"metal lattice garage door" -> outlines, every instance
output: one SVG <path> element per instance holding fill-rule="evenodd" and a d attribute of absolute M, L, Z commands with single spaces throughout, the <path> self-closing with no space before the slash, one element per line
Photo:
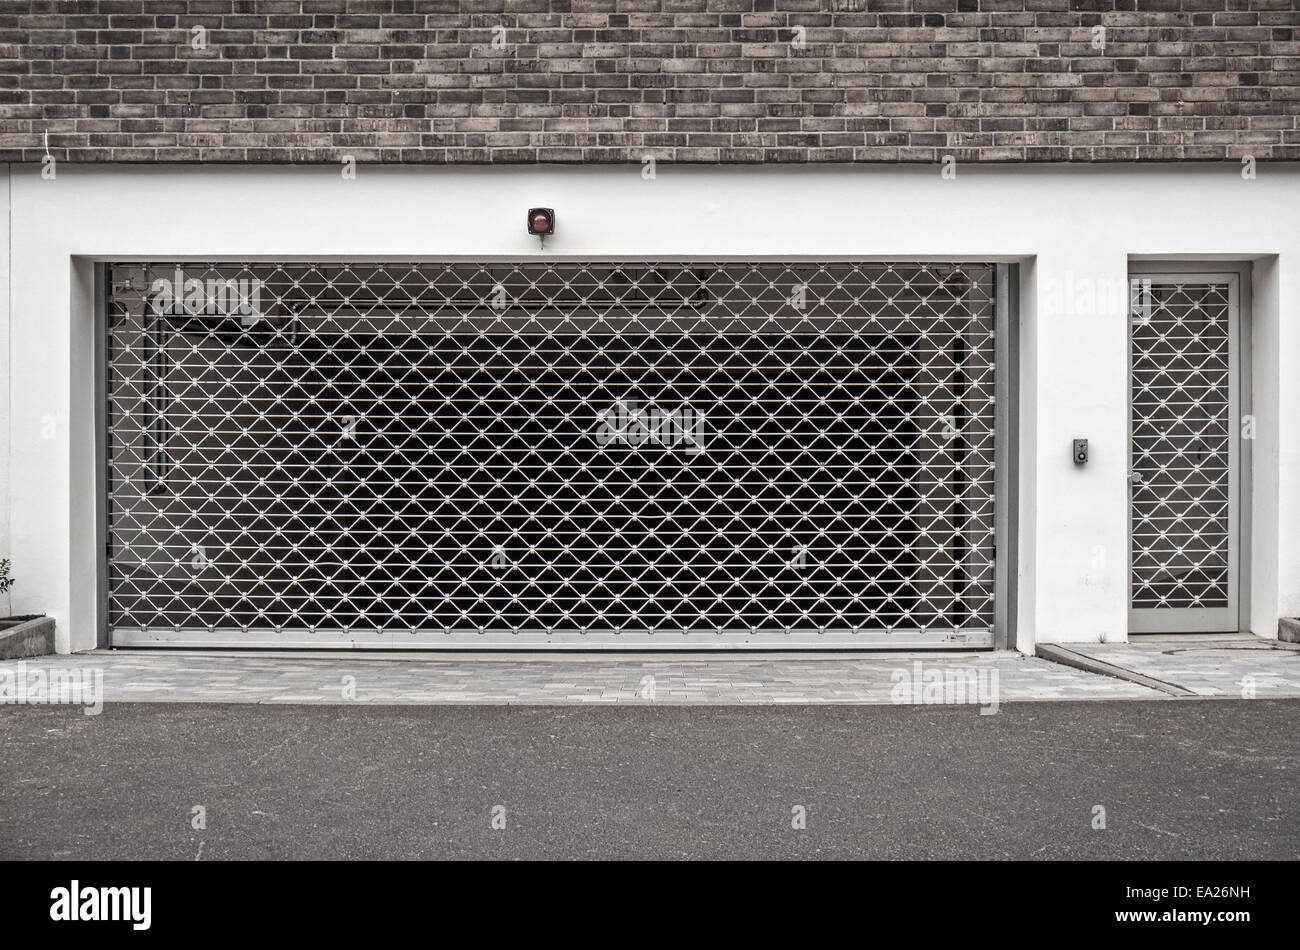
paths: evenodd
<path fill-rule="evenodd" d="M 107 269 L 107 620 L 116 645 L 576 647 L 991 646 L 994 608 L 994 268 L 990 265 L 803 263 L 224 263 L 112 264 Z"/>

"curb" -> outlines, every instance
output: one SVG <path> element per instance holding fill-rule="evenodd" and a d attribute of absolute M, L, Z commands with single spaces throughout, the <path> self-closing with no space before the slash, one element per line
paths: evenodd
<path fill-rule="evenodd" d="M 1164 682 L 1116 665 L 1092 658 L 1056 644 L 1037 644 L 1035 653 L 1038 657 L 1092 673 L 1118 678 L 1157 690 L 1173 696 L 1198 696 L 1194 692 L 1178 685 Z"/>
<path fill-rule="evenodd" d="M 53 617 L 43 616 L 24 621 L 10 628 L 0 631 L 0 659 L 15 659 L 53 654 L 55 650 L 55 622 Z"/>

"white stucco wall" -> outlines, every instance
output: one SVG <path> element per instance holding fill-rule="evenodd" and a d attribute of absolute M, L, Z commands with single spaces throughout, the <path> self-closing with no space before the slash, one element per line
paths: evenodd
<path fill-rule="evenodd" d="M 356 180 L 344 180 L 336 168 L 80 168 L 64 162 L 55 181 L 42 180 L 36 165 L 12 169 L 11 460 L 7 545 L 16 563 L 15 611 L 47 611 L 58 618 L 60 650 L 94 647 L 94 444 L 90 416 L 93 358 L 89 259 L 305 257 L 480 258 L 852 257 L 866 259 L 968 258 L 1022 261 L 1021 441 L 1022 521 L 1018 642 L 1123 639 L 1127 623 L 1127 313 L 1122 299 L 1090 305 L 1086 287 L 1125 286 L 1129 257 L 1255 259 L 1256 411 L 1261 417 L 1254 505 L 1252 624 L 1260 635 L 1275 636 L 1278 614 L 1300 614 L 1300 383 L 1278 367 L 1300 365 L 1300 235 L 1292 212 L 1300 206 L 1300 169 L 1262 166 L 1257 180 L 1243 181 L 1238 167 L 960 168 L 956 180 L 942 180 L 937 168 L 659 168 L 655 180 L 642 179 L 641 168 L 358 168 Z M 542 249 L 524 231 L 524 210 L 537 205 L 556 207 L 558 232 Z M 1093 461 L 1080 469 L 1068 457 L 1072 437 L 1089 437 Z"/>
<path fill-rule="evenodd" d="M 11 552 L 9 515 L 10 411 L 10 304 L 10 169 L 8 165 L 0 165 L 0 366 L 4 372 L 4 378 L 0 385 L 0 557 L 9 557 Z M 9 608 L 4 598 L 0 598 L 0 608 Z"/>

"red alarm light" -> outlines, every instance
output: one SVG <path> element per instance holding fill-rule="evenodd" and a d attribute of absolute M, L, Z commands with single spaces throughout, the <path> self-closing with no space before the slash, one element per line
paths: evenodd
<path fill-rule="evenodd" d="M 545 208 L 533 208 L 528 210 L 528 233 L 543 236 L 553 234 L 555 227 L 555 218 L 553 209 Z"/>

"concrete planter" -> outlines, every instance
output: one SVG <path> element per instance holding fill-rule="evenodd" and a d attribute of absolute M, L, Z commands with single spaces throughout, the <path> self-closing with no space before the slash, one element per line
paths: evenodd
<path fill-rule="evenodd" d="M 10 659 L 51 654 L 55 651 L 55 622 L 53 618 L 41 615 L 6 618 L 0 621 L 0 659 Z"/>
<path fill-rule="evenodd" d="M 1300 642 L 1300 618 L 1282 618 L 1279 622 L 1279 639 L 1288 642 Z"/>

